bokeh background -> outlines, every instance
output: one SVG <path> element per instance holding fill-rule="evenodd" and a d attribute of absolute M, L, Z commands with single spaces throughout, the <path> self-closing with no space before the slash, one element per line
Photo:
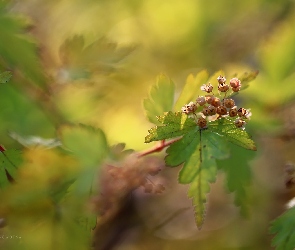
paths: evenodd
<path fill-rule="evenodd" d="M 31 142 L 27 140 L 22 144 L 10 136 L 12 131 L 22 138 L 37 136 L 41 138 L 56 138 L 58 126 L 65 123 L 82 123 L 102 128 L 110 145 L 124 142 L 127 148 L 142 151 L 152 146 L 143 142 L 151 123 L 146 119 L 142 103 L 157 76 L 163 72 L 176 83 L 176 93 L 180 91 L 190 73 L 195 74 L 205 68 L 211 75 L 222 68 L 229 78 L 235 74 L 259 70 L 259 75 L 237 99 L 240 105 L 251 109 L 253 116 L 246 128 L 257 143 L 258 152 L 250 153 L 244 150 L 235 151 L 235 155 L 224 164 L 234 164 L 238 170 L 240 166 L 247 163 L 251 171 L 237 170 L 237 182 L 245 176 L 247 211 L 242 211 L 234 205 L 234 197 L 227 189 L 224 175 L 220 174 L 208 197 L 208 210 L 203 228 L 199 231 L 195 226 L 191 202 L 186 196 L 187 186 L 177 184 L 178 169 L 163 168 L 157 179 L 165 184 L 165 193 L 158 195 L 145 194 L 141 188 L 133 192 L 134 203 L 127 214 L 122 215 L 131 221 L 125 228 L 115 229 L 121 222 L 120 218 L 111 222 L 109 232 L 114 235 L 114 246 L 106 249 L 271 249 L 270 222 L 284 212 L 286 203 L 295 195 L 293 187 L 286 189 L 285 163 L 294 162 L 295 110 L 295 2 L 291 0 L 272 1 L 268 0 L 231 1 L 177 0 L 162 1 L 150 0 L 142 1 L 132 0 L 47 0 L 24 0 L 20 1 L 1 1 L 0 20 L 0 66 L 2 71 L 10 70 L 14 73 L 11 82 L 0 85 L 0 127 L 1 143 L 7 148 L 22 149 Z M 25 213 L 18 209 L 0 210 L 14 222 L 3 229 L 7 235 L 17 231 L 23 241 L 3 240 L 0 244 L 5 249 L 66 249 L 70 246 L 88 250 L 87 244 L 83 245 L 85 239 L 71 227 L 59 228 L 60 242 L 53 241 L 51 223 L 40 220 L 45 213 L 39 212 L 45 205 L 35 205 Z M 53 154 L 26 149 L 27 162 L 35 157 L 41 161 L 45 157 L 51 158 L 49 166 L 57 169 L 61 161 L 71 164 L 72 160 Z M 24 173 L 31 172 L 31 183 L 37 187 L 48 173 L 48 168 L 36 172 L 28 162 L 22 167 Z M 5 188 L 1 194 L 7 201 L 17 193 L 21 196 L 22 189 Z M 77 168 L 70 168 L 62 171 L 60 179 L 73 173 Z M 27 216 L 40 214 L 40 218 L 28 222 Z M 159 161 L 165 156 L 163 152 L 155 154 Z"/>

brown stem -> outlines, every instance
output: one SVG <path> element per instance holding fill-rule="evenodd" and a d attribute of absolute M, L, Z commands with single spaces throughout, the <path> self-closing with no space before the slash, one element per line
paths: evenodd
<path fill-rule="evenodd" d="M 163 149 L 169 146 L 173 143 L 181 139 L 181 137 L 168 141 L 162 140 L 159 145 L 156 145 L 156 146 L 152 148 L 142 152 L 138 154 L 138 158 L 154 153 L 162 151 Z"/>

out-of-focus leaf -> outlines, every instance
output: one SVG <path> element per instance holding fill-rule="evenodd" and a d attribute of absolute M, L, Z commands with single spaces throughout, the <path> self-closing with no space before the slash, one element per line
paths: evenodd
<path fill-rule="evenodd" d="M 295 247 L 295 232 L 294 228 L 295 222 L 295 207 L 293 207 L 287 211 L 271 223 L 270 232 L 270 233 L 275 234 L 276 234 L 272 241 L 272 246 L 274 246 L 276 250 L 293 250 Z"/>
<path fill-rule="evenodd" d="M 209 75 L 207 71 L 204 70 L 200 72 L 194 77 L 192 74 L 187 77 L 186 83 L 178 99 L 175 104 L 174 109 L 176 111 L 180 111 L 182 106 L 192 101 L 195 101 L 197 94 L 201 92 L 200 87 L 208 81 Z"/>
<path fill-rule="evenodd" d="M 7 71 L 0 73 L 0 83 L 5 83 L 9 81 L 12 76 L 12 73 L 10 71 Z"/>
<path fill-rule="evenodd" d="M 18 150 L 6 150 L 0 152 L 0 188 L 4 188 L 9 182 L 6 172 L 14 179 L 15 179 L 17 171 L 18 166 L 20 165 L 22 161 L 21 152 Z"/>
<path fill-rule="evenodd" d="M 242 215 L 247 216 L 248 214 L 248 208 L 250 204 L 249 198 L 249 193 L 248 186 L 252 179 L 252 175 L 251 170 L 249 165 L 249 161 L 255 156 L 254 152 L 249 150 L 247 151 L 235 145 L 230 144 L 231 154 L 230 158 L 222 160 L 217 160 L 218 168 L 225 172 L 226 178 L 226 185 L 229 191 L 234 193 L 235 197 L 235 204 L 240 207 Z"/>
<path fill-rule="evenodd" d="M 197 127 L 197 125 L 194 120 L 190 118 L 186 115 L 179 112 L 174 113 L 170 111 L 169 112 L 157 118 L 160 123 L 164 124 L 164 126 L 157 126 L 152 128 L 148 131 L 149 133 L 150 134 L 145 137 L 145 142 L 148 143 L 154 141 L 162 140 L 177 137 L 185 134 L 193 129 Z"/>
<path fill-rule="evenodd" d="M 112 159 L 117 161 L 122 160 L 128 155 L 134 152 L 134 150 L 130 149 L 125 149 L 125 143 L 121 143 L 114 145 L 110 147 L 109 153 L 109 157 Z"/>
<path fill-rule="evenodd" d="M 67 40 L 61 45 L 59 52 L 60 56 L 63 66 L 60 70 L 60 75 L 63 81 L 70 80 L 75 80 L 83 78 L 89 78 L 93 72 L 105 73 L 109 73 L 113 71 L 119 67 L 119 63 L 131 53 L 136 48 L 131 46 L 127 47 L 120 47 L 115 43 L 109 41 L 105 38 L 100 39 L 87 46 L 86 46 L 83 35 L 82 37 L 77 35 Z"/>
<path fill-rule="evenodd" d="M 86 214 L 83 216 L 81 216 L 76 219 L 77 222 L 79 226 L 80 226 L 84 229 L 89 232 L 95 228 L 96 227 L 97 219 L 95 215 L 93 214 Z"/>
<path fill-rule="evenodd" d="M 159 123 L 156 118 L 156 116 L 160 116 L 161 115 L 165 112 L 172 110 L 172 106 L 174 101 L 174 88 L 175 88 L 174 84 L 171 79 L 170 79 L 166 76 L 162 74 L 157 77 L 157 79 L 156 83 L 152 86 L 150 91 L 149 93 L 149 97 L 143 101 L 143 105 L 145 109 L 146 115 L 149 121 L 155 124 L 159 124 Z"/>
<path fill-rule="evenodd" d="M 13 69 L 20 69 L 23 74 L 30 79 L 39 86 L 44 87 L 46 80 L 39 59 L 37 55 L 37 49 L 36 45 L 29 36 L 25 35 L 24 29 L 26 25 L 19 18 L 15 18 L 11 15 L 7 14 L 4 8 L 0 10 L 0 32 L 1 36 L 0 45 L 0 53 L 1 57 L 7 64 L 6 66 Z"/>
<path fill-rule="evenodd" d="M 76 190 L 79 194 L 84 195 L 88 194 L 89 196 L 92 192 L 92 188 L 93 182 L 103 160 L 107 156 L 108 152 L 108 147 L 105 135 L 102 130 L 89 126 L 81 124 L 77 126 L 63 126 L 59 129 L 59 133 L 61 141 L 64 147 L 69 150 L 78 158 L 81 163 L 83 168 L 76 180 Z"/>
<path fill-rule="evenodd" d="M 61 141 L 64 147 L 74 153 L 79 159 L 81 163 L 87 167 L 92 167 L 99 164 L 102 160 L 107 154 L 108 150 L 107 143 L 105 136 L 102 130 L 89 126 L 80 124 L 76 126 L 63 126 L 59 129 L 59 133 Z"/>

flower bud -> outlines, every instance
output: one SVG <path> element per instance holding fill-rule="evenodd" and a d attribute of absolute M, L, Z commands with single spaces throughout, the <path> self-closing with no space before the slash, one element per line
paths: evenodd
<path fill-rule="evenodd" d="M 226 108 L 233 108 L 235 105 L 235 101 L 232 99 L 225 99 L 224 98 L 223 103 Z"/>
<path fill-rule="evenodd" d="M 224 84 L 226 82 L 226 78 L 224 76 L 220 75 L 217 79 L 218 83 L 220 84 Z"/>
<path fill-rule="evenodd" d="M 221 106 L 217 107 L 217 111 L 216 109 L 217 114 L 222 115 L 226 115 L 227 114 L 227 110 L 225 106 Z"/>
<path fill-rule="evenodd" d="M 197 122 L 197 124 L 200 128 L 204 128 L 207 127 L 207 120 L 202 117 L 200 117 Z"/>
<path fill-rule="evenodd" d="M 200 106 L 204 106 L 202 105 L 206 104 L 206 100 L 204 96 L 199 96 L 196 100 L 196 101 Z"/>

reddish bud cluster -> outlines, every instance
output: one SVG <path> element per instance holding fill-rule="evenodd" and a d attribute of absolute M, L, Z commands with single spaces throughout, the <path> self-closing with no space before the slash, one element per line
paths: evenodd
<path fill-rule="evenodd" d="M 222 100 L 214 95 L 213 91 L 213 87 L 211 83 L 201 85 L 201 90 L 211 94 L 200 96 L 197 98 L 195 103 L 191 102 L 182 107 L 182 112 L 186 114 L 194 114 L 196 118 L 197 125 L 201 128 L 206 128 L 208 124 L 207 123 L 206 117 L 208 117 L 208 120 L 212 120 L 227 116 L 228 118 L 238 117 L 234 122 L 235 126 L 243 129 L 246 123 L 245 119 L 246 120 L 250 119 L 251 113 L 250 111 L 243 108 L 236 109 L 235 102 L 232 98 L 226 98 L 228 92 L 231 87 L 232 92 L 238 92 L 241 88 L 241 82 L 238 78 L 234 78 L 230 79 L 230 85 L 226 84 L 226 78 L 221 75 L 217 77 L 218 85 L 218 92 L 220 97 L 223 92 L 224 96 Z M 199 112 L 197 113 L 197 109 Z"/>

